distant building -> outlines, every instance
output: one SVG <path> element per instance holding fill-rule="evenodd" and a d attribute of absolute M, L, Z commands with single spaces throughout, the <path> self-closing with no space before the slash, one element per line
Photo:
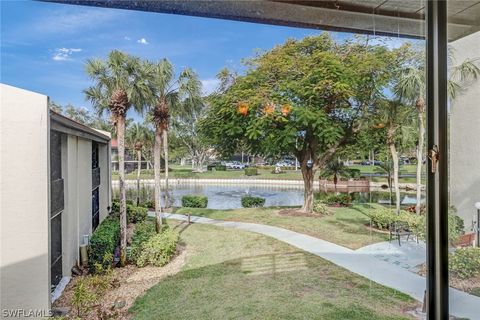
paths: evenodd
<path fill-rule="evenodd" d="M 0 169 L 0 216 L 1 240 L 0 263 L 1 309 L 49 310 L 51 305 L 51 292 L 65 276 L 71 276 L 71 268 L 79 262 L 79 248 L 108 214 L 108 208 L 111 202 L 110 139 L 109 133 L 90 128 L 49 110 L 47 96 L 1 84 L 0 143 L 1 164 Z"/>

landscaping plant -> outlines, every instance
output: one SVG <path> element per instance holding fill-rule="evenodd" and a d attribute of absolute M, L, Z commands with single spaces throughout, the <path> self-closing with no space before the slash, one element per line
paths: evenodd
<path fill-rule="evenodd" d="M 176 248 L 179 238 L 179 234 L 175 231 L 171 229 L 167 228 L 162 230 L 161 234 L 156 234 L 148 239 L 141 247 L 141 250 L 136 261 L 137 266 L 142 267 L 148 265 L 158 266 L 162 266 L 168 263 L 176 252 Z"/>
<path fill-rule="evenodd" d="M 95 265 L 96 263 L 100 264 L 103 268 L 107 268 L 111 265 L 111 261 L 105 261 L 106 254 L 113 254 L 119 242 L 120 238 L 120 226 L 118 217 L 110 216 L 105 218 L 102 222 L 93 233 L 90 240 L 89 259 L 89 266 L 92 271 L 96 270 Z"/>
<path fill-rule="evenodd" d="M 208 199 L 206 196 L 192 195 L 186 195 L 182 197 L 182 207 L 199 208 L 206 208 L 208 204 Z"/>
<path fill-rule="evenodd" d="M 322 215 L 329 215 L 333 214 L 333 212 L 328 206 L 328 205 L 321 200 L 319 199 L 315 199 L 314 202 L 313 208 L 313 212 Z"/>
<path fill-rule="evenodd" d="M 454 252 L 449 254 L 449 270 L 456 276 L 462 279 L 468 279 L 473 277 L 480 273 L 480 248 L 474 247 L 468 247 L 464 248 L 459 248 Z"/>
<path fill-rule="evenodd" d="M 259 207 L 263 207 L 265 203 L 265 198 L 260 197 L 248 196 L 243 196 L 241 199 L 241 201 L 242 207 L 246 208 Z"/>

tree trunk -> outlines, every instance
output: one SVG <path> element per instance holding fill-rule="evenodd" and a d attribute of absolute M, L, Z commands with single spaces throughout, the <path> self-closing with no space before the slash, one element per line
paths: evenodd
<path fill-rule="evenodd" d="M 398 215 L 400 212 L 400 198 L 399 177 L 399 165 L 398 154 L 394 143 L 390 143 L 389 146 L 392 158 L 393 166 L 393 174 L 395 191 L 396 211 Z"/>
<path fill-rule="evenodd" d="M 120 115 L 117 119 L 117 129 L 118 149 L 119 171 L 119 180 L 120 202 L 120 262 L 121 266 L 125 266 L 126 264 L 127 231 L 126 200 L 125 177 L 125 164 L 124 160 L 125 152 L 125 117 Z"/>
<path fill-rule="evenodd" d="M 168 139 L 168 130 L 164 130 L 163 133 L 163 147 L 165 166 L 164 164 L 165 170 L 165 206 L 166 208 L 170 207 L 169 196 L 169 160 Z"/>
<path fill-rule="evenodd" d="M 137 188 L 137 192 L 136 203 L 138 207 L 140 203 L 140 184 L 141 166 L 141 150 L 137 150 Z"/>
<path fill-rule="evenodd" d="M 421 180 L 422 176 L 423 156 L 424 132 L 424 123 L 423 119 L 424 115 L 423 111 L 419 111 L 418 113 L 419 129 L 419 133 L 418 137 L 419 137 L 416 153 L 417 162 L 416 173 L 416 214 L 421 214 L 421 196 L 422 192 L 421 188 L 422 184 Z"/>
<path fill-rule="evenodd" d="M 313 168 L 308 168 L 307 163 L 307 161 L 303 161 L 301 165 L 301 169 L 304 183 L 304 202 L 302 207 L 301 210 L 306 213 L 310 213 L 313 212 L 313 187 L 315 171 L 314 172 Z"/>
<path fill-rule="evenodd" d="M 154 176 L 155 192 L 154 190 L 155 196 L 155 206 L 156 228 L 156 232 L 160 233 L 162 229 L 162 223 L 163 223 L 161 215 L 162 214 L 161 201 L 161 155 L 162 135 L 162 131 L 161 129 L 157 124 L 155 133 L 154 152 Z"/>

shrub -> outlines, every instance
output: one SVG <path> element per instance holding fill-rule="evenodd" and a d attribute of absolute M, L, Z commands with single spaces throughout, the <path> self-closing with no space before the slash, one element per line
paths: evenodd
<path fill-rule="evenodd" d="M 350 204 L 352 200 L 349 194 L 340 194 L 336 195 L 334 194 L 326 197 L 325 202 L 327 205 L 346 206 L 350 205 Z"/>
<path fill-rule="evenodd" d="M 93 233 L 90 241 L 89 260 L 89 266 L 92 270 L 99 269 L 94 267 L 96 263 L 101 265 L 105 269 L 111 267 L 111 262 L 107 261 L 105 258 L 107 254 L 113 254 L 118 243 L 120 238 L 120 230 L 119 219 L 116 217 L 107 217 L 98 227 Z"/>
<path fill-rule="evenodd" d="M 131 223 L 135 223 L 144 221 L 146 218 L 148 214 L 148 208 L 143 207 L 139 207 L 127 204 L 127 221 Z"/>
<path fill-rule="evenodd" d="M 448 216 L 448 229 L 449 241 L 451 245 L 454 245 L 458 240 L 461 234 L 463 234 L 464 230 L 464 224 L 463 219 L 455 214 L 455 211 L 451 212 Z"/>
<path fill-rule="evenodd" d="M 208 198 L 204 196 L 192 195 L 186 195 L 182 197 L 182 207 L 199 208 L 206 208 L 208 204 Z"/>
<path fill-rule="evenodd" d="M 452 273 L 458 277 L 462 279 L 467 279 L 472 277 L 480 273 L 480 248 L 472 247 L 462 248 L 458 249 L 454 252 L 449 255 L 449 268 Z"/>
<path fill-rule="evenodd" d="M 91 308 L 97 297 L 94 293 L 90 291 L 84 279 L 80 279 L 77 283 L 73 293 L 72 299 L 72 303 L 74 307 L 75 307 L 77 311 L 77 315 L 80 316 Z"/>
<path fill-rule="evenodd" d="M 118 199 L 114 199 L 112 202 L 111 208 L 111 212 L 114 213 L 119 213 L 120 211 L 120 203 Z"/>
<path fill-rule="evenodd" d="M 218 164 L 215 165 L 215 170 L 218 171 L 227 171 L 227 169 L 226 165 Z"/>
<path fill-rule="evenodd" d="M 246 208 L 257 207 L 263 207 L 265 203 L 265 198 L 259 197 L 247 196 L 243 196 L 241 199 L 241 201 L 242 207 Z"/>
<path fill-rule="evenodd" d="M 377 209 L 368 211 L 367 215 L 370 217 L 373 226 L 378 229 L 387 230 L 392 223 L 396 221 L 397 221 L 398 217 L 392 210 L 385 208 L 379 208 Z"/>
<path fill-rule="evenodd" d="M 131 244 L 131 249 L 128 257 L 129 261 L 136 263 L 142 249 L 142 245 L 152 237 L 156 234 L 155 225 L 154 223 L 146 222 L 142 222 L 135 225 L 134 233 L 132 237 Z"/>
<path fill-rule="evenodd" d="M 142 267 L 147 265 L 162 266 L 169 262 L 175 253 L 177 244 L 179 239 L 178 233 L 171 229 L 165 229 L 162 233 L 154 235 L 143 244 L 141 251 L 136 262 L 137 266 Z"/>
<path fill-rule="evenodd" d="M 355 169 L 349 168 L 348 171 L 348 177 L 353 179 L 357 180 L 361 178 L 361 170 L 359 169 Z"/>
<path fill-rule="evenodd" d="M 246 168 L 245 169 L 245 175 L 248 176 L 253 176 L 258 175 L 258 171 L 257 168 L 253 167 L 248 167 Z"/>
<path fill-rule="evenodd" d="M 313 211 L 318 214 L 325 215 L 330 215 L 333 213 L 325 203 L 321 200 L 315 199 L 313 205 Z"/>
<path fill-rule="evenodd" d="M 142 203 L 141 204 L 142 207 L 149 208 L 154 208 L 155 206 L 155 202 L 152 200 L 147 200 Z"/>

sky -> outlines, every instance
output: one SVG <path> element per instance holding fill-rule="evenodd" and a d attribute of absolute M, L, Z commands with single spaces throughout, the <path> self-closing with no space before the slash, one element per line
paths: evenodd
<path fill-rule="evenodd" d="M 62 105 L 71 104 L 91 110 L 91 105 L 86 101 L 82 90 L 91 85 L 91 80 L 85 75 L 84 66 L 86 60 L 94 57 L 104 59 L 111 50 L 117 49 L 153 62 L 167 57 L 174 65 L 177 73 L 186 67 L 191 67 L 198 75 L 202 82 L 204 93 L 212 92 L 218 83 L 215 76 L 224 66 L 242 72 L 242 59 L 252 57 L 256 51 L 270 49 L 290 38 L 300 39 L 306 36 L 321 34 L 318 30 L 295 28 L 204 18 L 114 9 L 78 6 L 29 1 L 1 1 L 1 82 L 47 95 L 56 103 Z M 352 36 L 347 33 L 331 33 L 334 38 L 339 40 Z"/>

